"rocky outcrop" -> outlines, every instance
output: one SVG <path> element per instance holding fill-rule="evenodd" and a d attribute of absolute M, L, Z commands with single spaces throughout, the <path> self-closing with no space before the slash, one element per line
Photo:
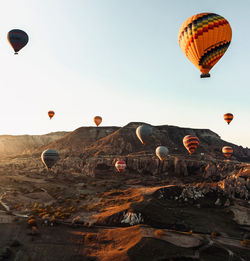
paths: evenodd
<path fill-rule="evenodd" d="M 127 166 L 123 173 L 137 173 L 141 175 L 167 175 L 179 177 L 184 177 L 193 176 L 202 177 L 202 180 L 218 181 L 226 178 L 231 173 L 237 174 L 241 172 L 245 165 L 228 161 L 220 160 L 216 160 L 210 161 L 200 160 L 199 156 L 185 157 L 180 155 L 170 156 L 162 162 L 154 155 L 145 153 L 143 154 L 139 154 L 122 156 L 112 155 L 101 155 L 90 157 L 82 158 L 75 156 L 69 156 L 66 158 L 62 158 L 54 168 L 59 170 L 71 169 L 82 173 L 83 175 L 97 177 L 100 175 L 105 176 L 116 172 L 114 165 L 117 160 L 124 160 Z M 249 183 L 246 179 L 246 186 L 249 186 Z M 241 176 L 244 174 L 239 174 L 241 179 L 245 179 Z"/>

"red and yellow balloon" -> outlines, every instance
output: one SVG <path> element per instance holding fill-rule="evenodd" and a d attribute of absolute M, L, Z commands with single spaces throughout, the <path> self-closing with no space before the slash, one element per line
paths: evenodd
<path fill-rule="evenodd" d="M 225 114 L 224 115 L 224 119 L 229 125 L 230 123 L 233 119 L 234 117 L 232 113 L 227 113 Z"/>
<path fill-rule="evenodd" d="M 48 111 L 48 115 L 51 120 L 52 118 L 55 114 L 55 112 L 53 111 Z"/>
<path fill-rule="evenodd" d="M 222 149 L 222 153 L 223 153 L 225 157 L 229 159 L 232 155 L 233 153 L 233 148 L 229 146 L 224 146 Z"/>
<path fill-rule="evenodd" d="M 102 120 L 102 117 L 100 116 L 95 116 L 94 119 L 94 121 L 97 127 L 101 124 Z"/>
<path fill-rule="evenodd" d="M 230 25 L 228 21 L 223 17 L 217 14 L 211 13 L 201 13 L 193 16 L 189 18 L 184 22 L 180 28 L 178 36 L 179 45 L 183 52 L 186 56 L 201 72 L 201 78 L 210 77 L 209 72 L 213 67 L 220 59 L 224 54 L 228 48 L 230 44 L 232 36 L 232 30 Z"/>
<path fill-rule="evenodd" d="M 185 147 L 188 151 L 191 156 L 195 151 L 197 148 L 199 144 L 199 140 L 198 137 L 191 135 L 186 135 L 183 139 L 183 143 Z"/>

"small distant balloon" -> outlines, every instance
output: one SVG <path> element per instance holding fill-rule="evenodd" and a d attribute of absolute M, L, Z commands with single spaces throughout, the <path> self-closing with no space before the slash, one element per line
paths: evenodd
<path fill-rule="evenodd" d="M 224 146 L 222 149 L 222 153 L 223 153 L 225 157 L 229 159 L 232 155 L 233 153 L 233 148 L 229 146 Z"/>
<path fill-rule="evenodd" d="M 8 40 L 13 49 L 14 49 L 16 55 L 28 42 L 29 40 L 29 38 L 26 32 L 23 31 L 18 29 L 14 29 L 9 32 L 8 31 L 7 38 Z"/>
<path fill-rule="evenodd" d="M 56 150 L 52 150 L 48 149 L 42 152 L 44 153 L 41 154 L 41 158 L 43 163 L 47 168 L 47 169 L 51 169 L 55 164 L 58 160 L 59 159 L 59 155 L 57 151 Z"/>
<path fill-rule="evenodd" d="M 156 154 L 158 158 L 162 161 L 168 156 L 169 152 L 168 148 L 164 146 L 160 146 L 156 148 Z"/>
<path fill-rule="evenodd" d="M 152 128 L 148 125 L 144 125 L 144 124 L 140 126 L 136 129 L 136 134 L 139 139 L 141 142 L 141 143 L 145 145 L 147 140 L 152 134 Z"/>
<path fill-rule="evenodd" d="M 94 121 L 97 127 L 101 124 L 102 120 L 102 117 L 100 116 L 95 116 L 94 119 Z"/>
<path fill-rule="evenodd" d="M 115 166 L 117 170 L 119 173 L 123 172 L 123 171 L 126 167 L 126 162 L 122 160 L 118 160 L 117 162 L 116 160 Z"/>
<path fill-rule="evenodd" d="M 48 115 L 51 120 L 52 118 L 55 114 L 55 112 L 53 111 L 48 111 Z"/>
<path fill-rule="evenodd" d="M 234 117 L 232 113 L 227 113 L 225 114 L 224 115 L 224 119 L 229 125 L 230 123 L 233 119 Z"/>
<path fill-rule="evenodd" d="M 197 148 L 199 144 L 199 140 L 198 137 L 190 135 L 186 135 L 183 139 L 183 143 L 185 147 L 188 151 L 190 154 L 191 156 L 194 153 Z"/>

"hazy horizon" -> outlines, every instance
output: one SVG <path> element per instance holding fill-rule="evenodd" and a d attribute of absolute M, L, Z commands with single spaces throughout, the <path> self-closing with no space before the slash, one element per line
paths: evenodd
<path fill-rule="evenodd" d="M 250 3 L 246 0 L 231 3 L 225 0 L 219 2 L 214 0 L 207 2 L 192 0 L 186 3 L 158 0 L 128 0 L 124 1 L 108 0 L 40 1 L 21 0 L 14 3 L 2 3 L 0 19 L 1 23 L 0 38 L 1 70 L 0 85 L 2 89 L 0 135 L 37 135 L 60 131 L 72 131 L 80 127 L 94 126 L 93 117 L 99 114 L 103 119 L 101 126 L 124 126 L 130 122 L 144 122 L 154 125 L 170 125 L 191 128 L 209 129 L 218 134 L 223 140 L 250 148 L 249 130 L 250 90 L 248 86 L 248 63 L 250 54 L 247 50 L 249 37 L 246 33 Z M 232 41 L 226 53 L 211 71 L 211 79 L 200 79 L 200 72 L 185 56 L 180 49 L 177 38 L 179 27 L 188 17 L 201 12 L 213 12 L 221 15 L 228 20 L 232 28 Z M 7 33 L 12 29 L 22 29 L 29 34 L 29 42 L 16 57 L 6 38 Z M 229 126 L 223 119 L 223 113 L 232 112 L 235 117 Z M 50 121 L 47 114 L 48 110 L 55 110 L 55 115 Z"/>

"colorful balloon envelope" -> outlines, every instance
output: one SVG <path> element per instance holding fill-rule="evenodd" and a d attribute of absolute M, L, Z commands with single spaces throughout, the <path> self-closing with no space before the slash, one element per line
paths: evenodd
<path fill-rule="evenodd" d="M 117 170 L 119 173 L 123 172 L 123 171 L 126 167 L 126 162 L 122 160 L 118 160 L 115 164 L 115 166 Z"/>
<path fill-rule="evenodd" d="M 162 161 L 168 156 L 169 152 L 168 148 L 164 146 L 160 146 L 156 148 L 156 154 L 158 158 Z"/>
<path fill-rule="evenodd" d="M 9 32 L 8 31 L 7 38 L 8 40 L 13 49 L 14 49 L 16 55 L 28 42 L 29 40 L 29 38 L 26 32 L 23 31 L 18 29 L 14 29 Z"/>
<path fill-rule="evenodd" d="M 53 111 L 48 111 L 48 115 L 51 120 L 52 118 L 55 114 L 55 112 Z"/>
<path fill-rule="evenodd" d="M 223 153 L 225 157 L 229 159 L 232 155 L 233 153 L 233 148 L 229 146 L 224 146 L 222 149 L 222 153 Z"/>
<path fill-rule="evenodd" d="M 225 113 L 227 114 L 224 114 L 224 119 L 229 125 L 230 123 L 233 119 L 234 118 L 233 114 L 229 113 Z"/>
<path fill-rule="evenodd" d="M 144 124 L 140 126 L 136 129 L 136 134 L 139 139 L 140 140 L 142 144 L 146 145 L 146 142 L 148 139 L 152 134 L 152 128 L 148 125 L 144 125 Z"/>
<path fill-rule="evenodd" d="M 95 116 L 94 119 L 94 121 L 97 127 L 101 124 L 102 120 L 102 117 L 100 116 Z"/>
<path fill-rule="evenodd" d="M 191 156 L 194 153 L 197 148 L 199 144 L 199 140 L 198 137 L 190 135 L 186 135 L 183 139 L 183 143 L 185 147 L 188 151 L 190 154 Z"/>
<path fill-rule="evenodd" d="M 55 164 L 58 160 L 59 159 L 59 155 L 57 151 L 53 150 L 50 150 L 48 149 L 42 152 L 44 153 L 41 154 L 41 158 L 43 163 L 47 168 L 47 169 L 51 169 Z"/>
<path fill-rule="evenodd" d="M 212 13 L 200 13 L 189 18 L 183 23 L 179 30 L 178 39 L 180 47 L 186 56 L 201 72 L 201 78 L 210 77 L 209 72 L 213 67 L 220 59 L 224 54 L 228 48 L 230 44 L 232 36 L 232 32 L 231 27 L 228 21 L 220 15 Z"/>

